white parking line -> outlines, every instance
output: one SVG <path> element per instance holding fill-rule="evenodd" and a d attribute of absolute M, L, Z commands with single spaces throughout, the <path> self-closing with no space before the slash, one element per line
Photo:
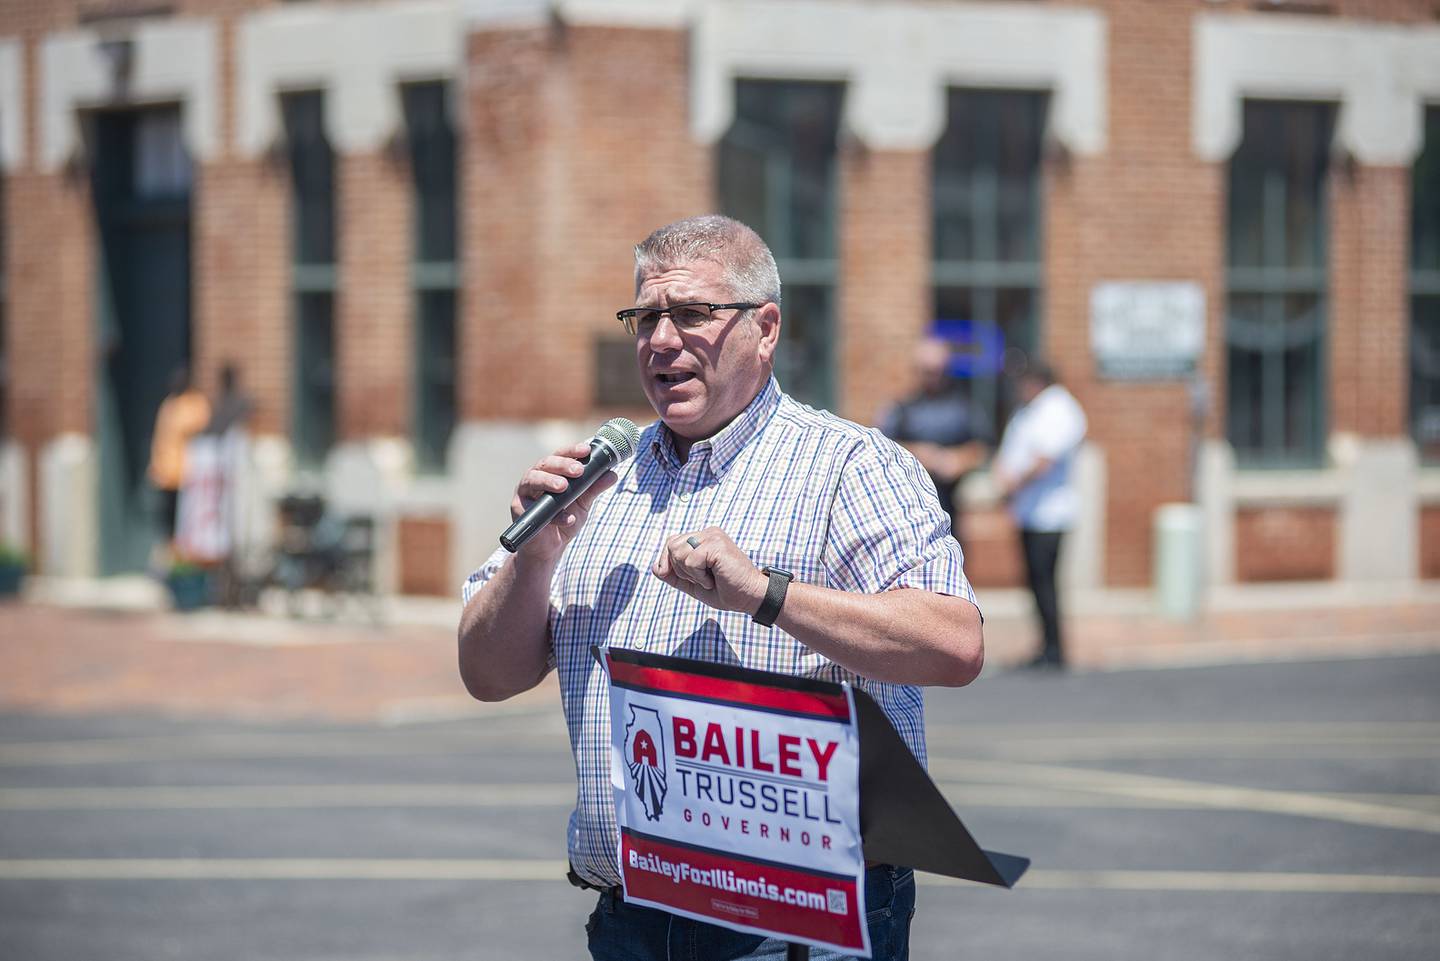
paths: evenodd
<path fill-rule="evenodd" d="M 1201 807 L 1292 815 L 1366 826 L 1440 833 L 1440 814 L 1320 794 L 1252 788 L 1174 778 L 1112 772 L 1095 769 L 997 761 L 931 759 L 931 774 L 940 773 L 947 777 L 969 781 L 980 780 L 1016 785 L 1046 786 L 1153 800 L 1174 801 Z"/>
<path fill-rule="evenodd" d="M 1260 872 L 1108 870 L 1080 871 L 1036 869 L 1023 876 L 1017 887 L 1057 890 L 1102 890 L 1227 893 L 1236 892 L 1362 894 L 1440 894 L 1440 876 L 1419 876 Z M 922 882 L 941 886 L 970 884 L 955 879 L 932 875 L 919 875 Z"/>
<path fill-rule="evenodd" d="M 575 803 L 576 790 L 574 784 L 382 784 L 328 785 L 279 785 L 184 786 L 173 787 L 0 788 L 0 810 L 45 810 L 263 809 L 405 807 L 568 807 Z"/>
<path fill-rule="evenodd" d="M 316 734 L 258 733 L 189 735 L 46 742 L 0 743 L 0 766 L 53 766 L 183 760 L 275 759 L 309 757 L 332 757 L 336 758 L 464 754 L 495 749 L 495 741 L 507 746 L 552 746 L 563 750 L 568 736 L 559 718 L 526 726 L 422 733 L 411 729 Z"/>

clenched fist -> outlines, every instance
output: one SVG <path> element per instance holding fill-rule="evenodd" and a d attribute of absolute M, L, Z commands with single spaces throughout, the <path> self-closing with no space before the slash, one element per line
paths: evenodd
<path fill-rule="evenodd" d="M 677 534 L 668 538 L 652 568 L 652 573 L 667 584 L 684 592 L 717 610 L 735 611 L 753 615 L 764 601 L 769 579 L 738 547 L 725 531 L 717 527 L 710 527 L 699 531 Z"/>

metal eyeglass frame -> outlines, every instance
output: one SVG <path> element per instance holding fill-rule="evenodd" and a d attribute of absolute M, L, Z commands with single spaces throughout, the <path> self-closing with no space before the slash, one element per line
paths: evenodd
<path fill-rule="evenodd" d="M 637 332 L 636 318 L 643 313 L 654 313 L 658 315 L 668 314 L 676 327 L 689 330 L 703 327 L 712 320 L 715 310 L 734 309 L 744 310 L 755 309 L 764 305 L 753 303 L 730 303 L 718 304 L 702 302 L 688 302 L 664 307 L 632 307 L 617 311 L 616 316 L 630 335 L 635 336 Z M 686 307 L 705 307 L 710 312 L 704 322 L 693 324 L 684 324 L 677 322 L 673 311 Z"/>

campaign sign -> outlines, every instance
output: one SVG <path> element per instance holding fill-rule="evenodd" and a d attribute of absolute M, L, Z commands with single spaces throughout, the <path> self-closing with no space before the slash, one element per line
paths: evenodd
<path fill-rule="evenodd" d="M 619 830 L 619 858 L 626 900 L 726 927 L 870 957 L 859 812 L 859 737 L 850 687 L 612 648 L 604 651 L 611 684 L 611 778 Z"/>

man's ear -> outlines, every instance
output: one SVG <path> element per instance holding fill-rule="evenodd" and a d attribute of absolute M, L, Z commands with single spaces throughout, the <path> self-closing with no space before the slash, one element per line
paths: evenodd
<path fill-rule="evenodd" d="M 775 303 L 767 303 L 758 310 L 755 321 L 760 331 L 761 337 L 758 346 L 759 356 L 765 363 L 773 365 L 774 356 L 778 346 L 782 321 L 780 309 Z"/>

